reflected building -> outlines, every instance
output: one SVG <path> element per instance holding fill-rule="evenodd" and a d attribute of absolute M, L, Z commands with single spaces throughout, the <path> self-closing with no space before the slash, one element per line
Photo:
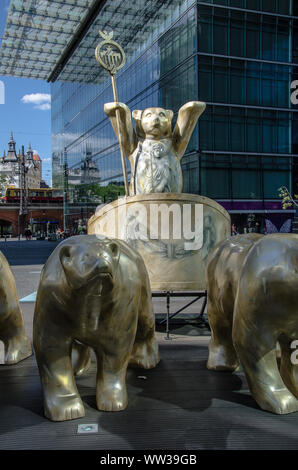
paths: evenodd
<path fill-rule="evenodd" d="M 174 110 L 174 123 L 179 108 L 187 101 L 198 100 L 207 102 L 206 110 L 202 115 L 182 160 L 184 192 L 199 194 L 215 199 L 227 209 L 241 232 L 259 227 L 278 231 L 284 223 L 295 216 L 293 208 L 283 212 L 277 190 L 283 185 L 287 186 L 293 195 L 298 194 L 297 132 L 298 108 L 291 101 L 291 83 L 297 79 L 298 53 L 298 2 L 293 0 L 165 0 L 126 2 L 122 0 L 108 0 L 104 2 L 79 1 L 71 8 L 67 0 L 36 2 L 35 11 L 27 11 L 32 20 L 40 23 L 45 3 L 51 15 L 44 15 L 50 40 L 54 44 L 44 61 L 41 51 L 38 57 L 30 56 L 36 78 L 45 78 L 52 83 L 53 186 L 67 188 L 72 183 L 88 191 L 88 184 L 108 185 L 112 180 L 121 186 L 123 180 L 119 148 L 112 126 L 103 111 L 104 103 L 114 101 L 108 74 L 99 68 L 94 56 L 95 47 L 101 41 L 98 30 L 114 30 L 114 38 L 123 48 L 127 56 L 126 66 L 117 74 L 118 99 L 126 103 L 131 110 L 157 105 Z M 9 16 L 14 20 L 17 11 L 21 15 L 17 0 L 11 0 L 15 10 L 10 10 Z M 22 42 L 30 51 L 30 28 Z M 20 33 L 7 23 L 6 29 L 15 35 Z M 70 12 L 67 19 L 59 5 Z M 28 66 L 24 61 L 22 76 Z"/>
<path fill-rule="evenodd" d="M 6 186 L 12 186 L 20 189 L 21 181 L 20 173 L 22 157 L 20 150 L 17 155 L 16 148 L 16 142 L 14 139 L 12 131 L 8 143 L 8 148 L 7 155 L 5 149 L 2 157 L 0 157 L 0 167 L 1 191 L 4 192 Z M 30 142 L 29 146 L 24 158 L 26 163 L 26 188 L 40 188 L 42 183 L 42 160 L 38 154 L 32 150 Z"/>

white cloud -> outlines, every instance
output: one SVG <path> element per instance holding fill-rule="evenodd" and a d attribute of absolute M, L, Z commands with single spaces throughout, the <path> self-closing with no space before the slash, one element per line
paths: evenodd
<path fill-rule="evenodd" d="M 45 103 L 43 104 L 34 106 L 35 109 L 45 110 L 49 110 L 51 109 L 51 105 L 49 103 Z"/>
<path fill-rule="evenodd" d="M 48 158 L 44 158 L 43 157 L 42 162 L 49 162 L 53 160 L 49 157 Z"/>
<path fill-rule="evenodd" d="M 52 109 L 51 108 L 51 96 L 50 94 L 38 93 L 31 93 L 33 94 L 29 94 L 22 96 L 21 101 L 25 104 L 33 104 L 35 109 L 46 110 Z"/>

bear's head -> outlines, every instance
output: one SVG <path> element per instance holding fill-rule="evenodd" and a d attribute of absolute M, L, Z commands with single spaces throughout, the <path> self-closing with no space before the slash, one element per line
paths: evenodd
<path fill-rule="evenodd" d="M 139 110 L 135 110 L 132 112 L 132 116 L 136 123 L 136 128 L 138 137 L 151 139 L 158 140 L 163 139 L 161 138 L 171 137 L 172 133 L 172 125 L 173 111 L 160 108 L 156 107 L 154 108 L 147 108 L 143 111 Z"/>
<path fill-rule="evenodd" d="M 61 243 L 59 257 L 68 283 L 71 288 L 76 290 L 83 287 L 87 293 L 101 292 L 103 287 L 107 290 L 111 290 L 113 283 L 116 269 L 119 261 L 120 251 L 117 242 L 109 240 L 98 240 L 96 236 L 85 235 L 71 238 Z"/>

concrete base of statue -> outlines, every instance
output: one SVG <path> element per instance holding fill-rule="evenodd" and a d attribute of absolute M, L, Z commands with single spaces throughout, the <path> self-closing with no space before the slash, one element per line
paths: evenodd
<path fill-rule="evenodd" d="M 124 197 L 103 206 L 99 206 L 94 216 L 89 219 L 88 226 L 88 234 L 95 234 L 101 237 L 118 238 L 126 241 L 141 254 L 149 274 L 151 289 L 155 291 L 198 291 L 206 289 L 205 272 L 206 261 L 209 254 L 217 243 L 230 236 L 230 217 L 227 211 L 217 203 L 209 198 L 197 195 L 182 193 L 152 193 L 150 194 Z"/>

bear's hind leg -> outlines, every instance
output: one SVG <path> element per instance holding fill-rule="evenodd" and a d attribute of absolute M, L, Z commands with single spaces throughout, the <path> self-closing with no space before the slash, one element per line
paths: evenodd
<path fill-rule="evenodd" d="M 155 335 L 155 322 L 150 287 L 149 290 L 144 288 L 142 291 L 142 295 L 139 307 L 137 330 L 134 344 L 129 363 L 129 367 L 138 367 L 146 369 L 154 368 L 160 360 L 158 344 Z"/>
<path fill-rule="evenodd" d="M 83 375 L 87 372 L 90 367 L 91 363 L 91 359 L 90 348 L 87 346 L 76 341 L 74 341 L 72 347 L 72 365 L 75 376 L 79 377 Z"/>
<path fill-rule="evenodd" d="M 208 319 L 211 330 L 211 339 L 209 343 L 209 354 L 207 364 L 207 368 L 211 370 L 224 371 L 233 371 L 239 366 L 237 355 L 233 344 L 232 337 L 233 313 L 233 305 L 226 311 L 216 306 L 208 296 Z"/>
<path fill-rule="evenodd" d="M 16 309 L 15 311 L 11 312 L 9 316 L 5 321 L 5 327 L 1 327 L 0 336 L 0 340 L 2 340 L 4 344 L 4 350 L 5 354 L 4 358 L 4 362 L 6 365 L 15 364 L 23 360 L 32 355 L 31 343 L 25 332 L 23 318 L 21 314 L 20 310 Z"/>
<path fill-rule="evenodd" d="M 279 342 L 281 350 L 281 354 L 280 373 L 283 380 L 285 384 L 292 394 L 298 399 L 298 364 L 296 355 L 295 350 L 290 346 L 293 340 L 283 334 L 279 339 Z"/>
<path fill-rule="evenodd" d="M 278 414 L 285 414 L 298 411 L 298 401 L 295 397 L 286 387 L 279 373 L 276 356 L 276 345 L 277 339 L 269 334 L 270 330 L 269 326 L 264 324 L 262 329 L 258 324 L 247 323 L 243 321 L 235 322 L 233 333 L 235 347 L 244 370 L 252 396 L 262 409 Z"/>
<path fill-rule="evenodd" d="M 34 346 L 43 389 L 44 405 L 44 410 L 45 416 L 54 421 L 62 421 L 84 417 L 85 413 L 84 407 L 76 386 L 73 373 L 71 359 L 71 349 L 72 339 L 64 337 L 59 331 L 44 326 L 42 337 L 35 331 L 34 338 Z"/>

